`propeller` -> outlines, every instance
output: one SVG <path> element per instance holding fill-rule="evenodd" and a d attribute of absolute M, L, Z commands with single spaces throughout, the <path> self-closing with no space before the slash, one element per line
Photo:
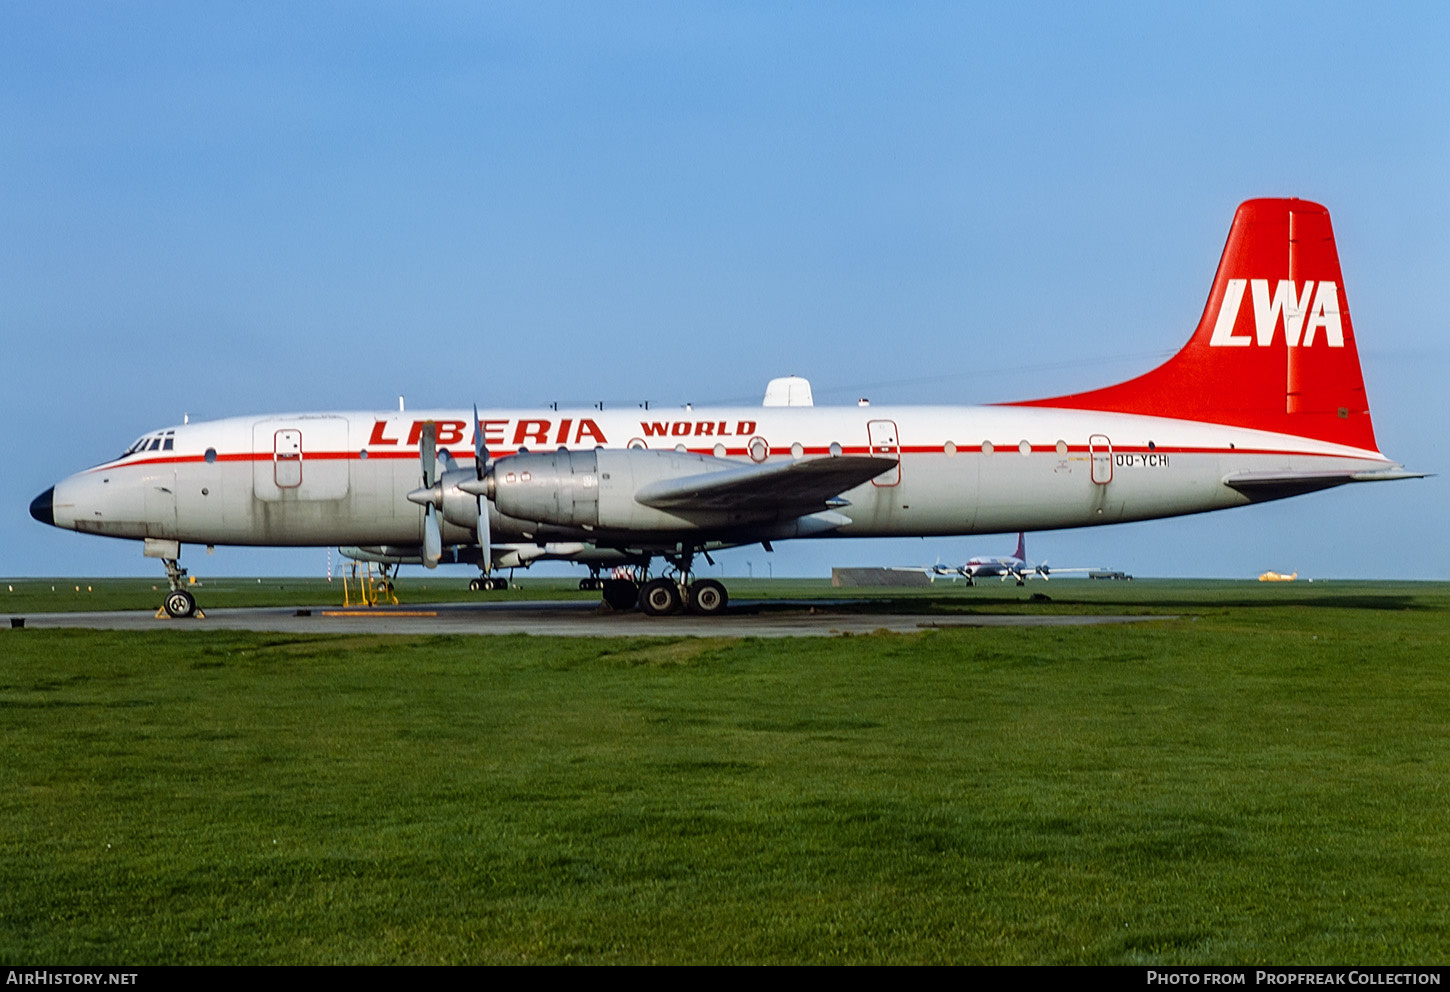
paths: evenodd
<path fill-rule="evenodd" d="M 423 564 L 429 568 L 436 568 L 442 555 L 441 531 L 438 519 L 438 504 L 441 500 L 441 490 L 438 486 L 438 463 L 436 443 L 436 422 L 428 421 L 422 425 L 420 437 L 420 456 L 422 471 L 422 487 L 409 493 L 407 499 L 425 507 L 423 554 Z"/>
<path fill-rule="evenodd" d="M 425 523 L 423 557 L 425 566 L 435 568 L 442 554 L 439 516 L 445 502 L 444 485 L 438 469 L 440 461 L 446 473 L 459 473 L 460 467 L 448 449 L 437 449 L 437 424 L 429 420 L 420 428 L 420 459 L 422 467 L 422 486 L 407 494 L 409 500 L 425 507 Z M 474 448 L 476 479 L 456 482 L 457 488 L 476 497 L 476 532 L 481 551 L 481 568 L 486 575 L 491 571 L 491 531 L 488 506 L 486 477 L 490 473 L 489 454 L 484 444 L 483 434 L 478 428 L 478 414 L 476 404 L 473 411 L 475 429 Z M 450 488 L 455 484 L 456 476 L 450 482 Z"/>

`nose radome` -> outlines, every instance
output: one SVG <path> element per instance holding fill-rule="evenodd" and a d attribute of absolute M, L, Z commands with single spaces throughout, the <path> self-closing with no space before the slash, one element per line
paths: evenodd
<path fill-rule="evenodd" d="M 33 518 L 42 523 L 49 525 L 54 525 L 53 499 L 54 495 L 54 487 L 51 487 L 36 497 L 30 504 L 30 513 Z"/>

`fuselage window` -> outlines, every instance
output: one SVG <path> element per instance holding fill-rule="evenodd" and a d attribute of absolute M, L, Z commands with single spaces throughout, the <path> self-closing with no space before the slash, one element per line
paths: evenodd
<path fill-rule="evenodd" d="M 1025 439 L 1019 442 L 1018 449 L 1023 456 L 1029 456 L 1031 453 L 1031 445 L 1029 441 Z"/>
<path fill-rule="evenodd" d="M 217 459 L 217 450 L 213 447 L 208 447 L 204 454 L 204 461 L 209 464 L 214 463 Z M 364 456 L 367 454 L 364 451 Z"/>
<path fill-rule="evenodd" d="M 791 446 L 791 453 L 793 457 L 798 458 L 802 457 L 803 453 L 803 445 L 799 442 L 794 442 Z"/>
<path fill-rule="evenodd" d="M 982 453 L 988 456 L 992 455 L 995 449 L 991 441 L 984 441 L 981 446 Z"/>
<path fill-rule="evenodd" d="M 1068 453 L 1068 446 L 1065 440 L 1059 439 L 1056 443 L 1056 452 L 1061 457 L 1066 457 Z"/>
<path fill-rule="evenodd" d="M 957 452 L 957 447 L 954 442 L 949 440 L 944 443 L 943 450 L 947 456 L 954 456 Z"/>

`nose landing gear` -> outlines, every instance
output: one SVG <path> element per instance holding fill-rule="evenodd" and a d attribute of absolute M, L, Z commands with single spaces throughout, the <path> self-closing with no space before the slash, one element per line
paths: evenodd
<path fill-rule="evenodd" d="M 206 614 L 197 607 L 196 599 L 191 592 L 185 588 L 183 581 L 188 572 L 180 566 L 177 558 L 164 558 L 163 562 L 166 568 L 170 589 L 156 615 L 159 619 L 163 615 L 178 619 L 191 617 L 204 618 Z"/>

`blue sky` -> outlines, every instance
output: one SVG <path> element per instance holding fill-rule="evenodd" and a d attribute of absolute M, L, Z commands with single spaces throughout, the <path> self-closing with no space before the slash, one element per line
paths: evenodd
<path fill-rule="evenodd" d="M 1438 4 L 694 4 L 8 3 L 0 6 L 0 408 L 7 424 L 0 494 L 0 575 L 160 574 L 135 545 L 58 532 L 28 518 L 28 500 L 62 476 L 113 455 L 145 430 L 181 421 L 280 410 L 422 406 L 755 402 L 773 375 L 809 376 L 819 402 L 992 402 L 1085 390 L 1142 372 L 1185 341 L 1201 311 L 1235 205 L 1252 196 L 1298 195 L 1331 208 L 1381 449 L 1415 470 L 1445 473 L 1450 339 L 1440 302 L 1450 267 L 1450 9 Z M 1029 552 L 1058 564 L 1105 564 L 1145 575 L 1253 576 L 1267 567 L 1323 576 L 1450 578 L 1444 478 L 1348 489 L 1201 517 L 1029 536 Z M 830 566 L 950 560 L 1011 550 L 1010 537 L 801 544 L 722 555 L 727 573 L 828 574 Z M 317 573 L 323 552 L 222 550 L 183 561 L 210 574 Z"/>

